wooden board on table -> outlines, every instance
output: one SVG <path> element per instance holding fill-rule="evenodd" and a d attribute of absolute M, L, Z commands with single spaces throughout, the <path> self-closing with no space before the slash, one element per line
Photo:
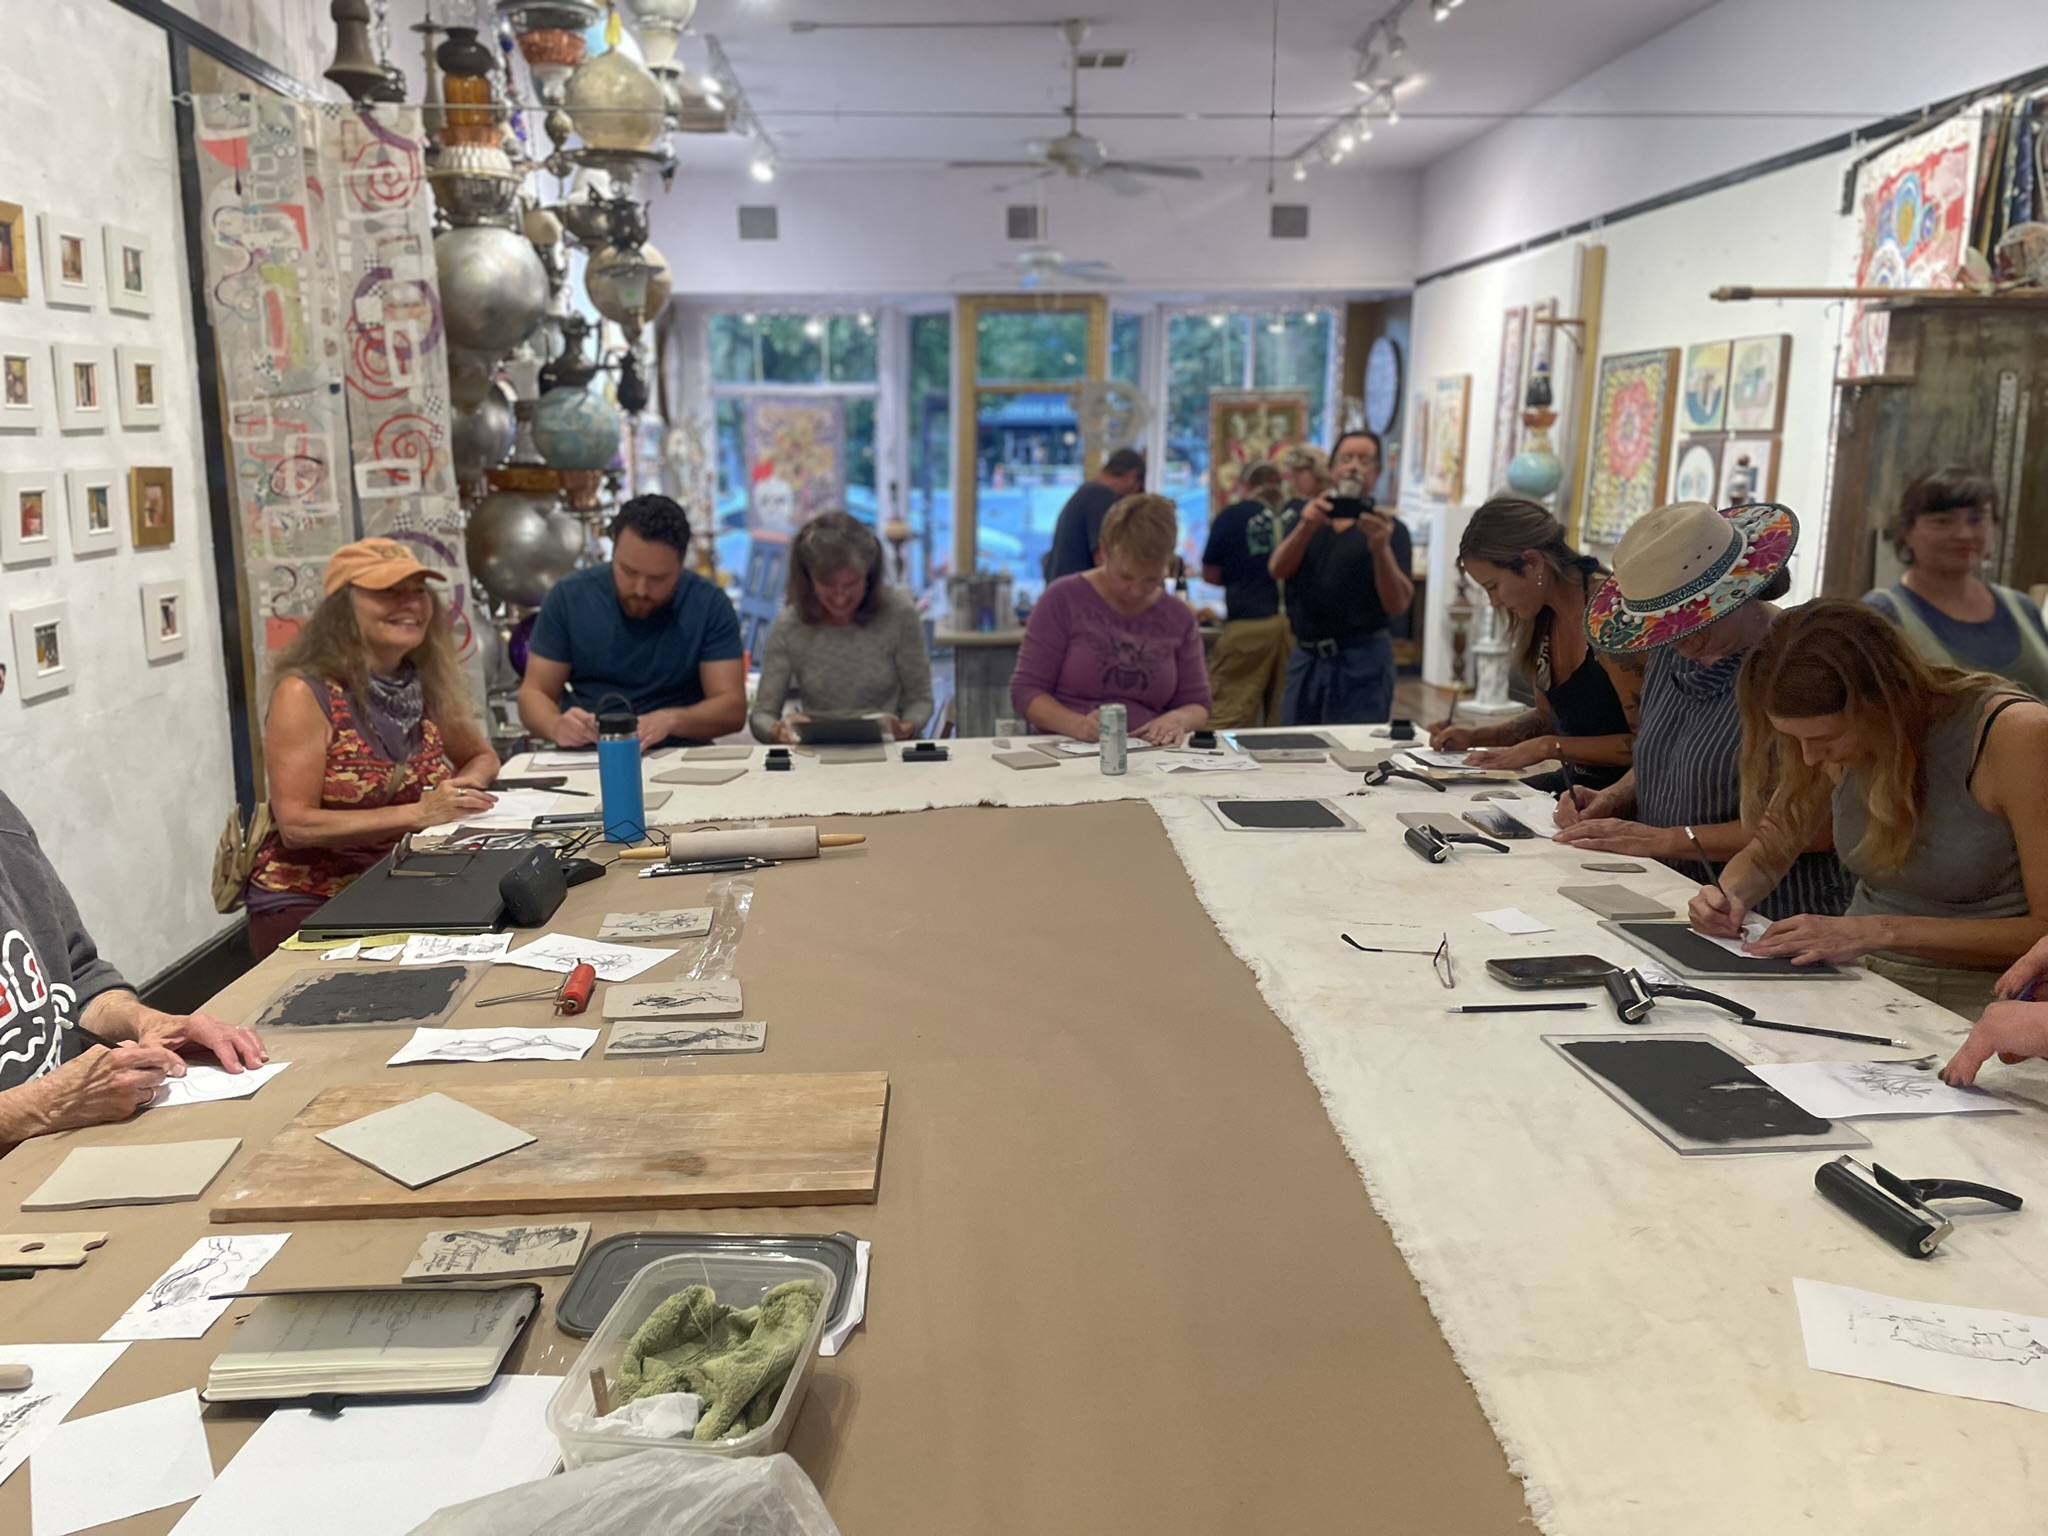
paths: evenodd
<path fill-rule="evenodd" d="M 530 1080 L 444 1089 L 451 1097 L 536 1135 L 530 1145 L 412 1191 L 315 1139 L 319 1133 L 429 1092 L 416 1084 L 340 1086 L 320 1094 L 235 1176 L 211 1209 L 212 1222 L 237 1222 L 538 1214 L 614 1210 L 871 1203 L 876 1199 L 889 1082 L 884 1072 Z"/>

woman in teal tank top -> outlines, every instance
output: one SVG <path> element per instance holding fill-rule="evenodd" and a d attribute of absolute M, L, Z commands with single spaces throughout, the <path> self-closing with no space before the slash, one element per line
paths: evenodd
<path fill-rule="evenodd" d="M 1931 662 L 1964 670 L 1995 673 L 2020 684 L 2037 697 L 2048 699 L 2048 630 L 2038 606 L 2023 593 L 1985 581 L 1980 573 L 1998 528 L 1996 488 L 1990 480 L 1958 470 L 1944 470 L 1916 481 L 1905 491 L 1892 537 L 1895 549 L 1908 568 L 1898 584 L 1866 594 L 1864 600 L 1898 624 L 1912 647 Z"/>
<path fill-rule="evenodd" d="M 1857 880 L 1847 915 L 1800 915 L 1774 923 L 1747 946 L 1751 953 L 1809 964 L 1859 961 L 1939 1004 L 1970 1015 L 1990 1001 L 1998 974 L 2048 933 L 2048 802 L 2038 767 L 2048 756 L 2048 708 L 1999 678 L 1932 665 L 1907 646 L 1899 630 L 1862 604 L 1836 600 L 1810 603 L 1785 615 L 1745 659 L 1737 688 L 1743 715 L 1742 820 L 1759 834 L 1691 904 L 1692 924 L 1703 933 L 1736 938 L 1749 911 L 1774 888 L 1799 852 L 1830 826 L 1838 855 Z"/>

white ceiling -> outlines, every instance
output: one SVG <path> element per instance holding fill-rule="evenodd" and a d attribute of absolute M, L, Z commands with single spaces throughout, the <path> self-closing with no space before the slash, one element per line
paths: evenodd
<path fill-rule="evenodd" d="M 1019 159 L 1029 141 L 1059 133 L 1067 88 L 1064 43 L 1054 25 L 1082 0 L 702 0 L 694 28 L 717 37 L 784 160 L 794 164 L 936 164 L 949 159 Z M 1082 76 L 1083 129 L 1105 140 L 1114 156 L 1218 167 L 1264 161 L 1271 141 L 1283 157 L 1361 99 L 1352 86 L 1353 43 L 1385 6 L 1385 0 L 1278 0 L 1278 123 L 1267 121 L 1274 94 L 1274 6 L 1254 0 L 1092 0 L 1088 47 L 1131 51 L 1127 70 Z M 1401 93 L 1403 121 L 1378 133 L 1345 163 L 1381 169 L 1422 167 L 1711 4 L 1713 0 L 1468 0 L 1443 23 L 1431 22 L 1427 0 L 1418 0 L 1402 28 L 1410 45 L 1398 65 L 1415 78 Z M 1031 28 L 791 32 L 791 22 L 927 22 L 1040 21 Z M 677 144 L 687 162 L 730 161 L 732 146 Z M 684 44 L 692 63 L 704 57 L 701 43 Z"/>

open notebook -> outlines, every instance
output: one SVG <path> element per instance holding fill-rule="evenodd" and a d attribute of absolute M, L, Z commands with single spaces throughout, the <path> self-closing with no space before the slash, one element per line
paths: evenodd
<path fill-rule="evenodd" d="M 262 1302 L 212 1364 L 203 1396 L 207 1401 L 282 1400 L 321 1396 L 378 1396 L 466 1392 L 489 1383 L 539 1304 L 540 1288 L 528 1282 L 493 1286 L 402 1286 L 261 1293 Z"/>

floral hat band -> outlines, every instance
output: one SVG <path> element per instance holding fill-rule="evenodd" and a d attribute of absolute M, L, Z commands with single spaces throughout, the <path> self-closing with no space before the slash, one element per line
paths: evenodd
<path fill-rule="evenodd" d="M 1785 567 L 1797 542 L 1798 522 L 1791 510 L 1779 504 L 1751 504 L 1718 511 L 1704 502 L 1683 502 L 1655 509 L 1634 522 L 1617 546 L 1612 559 L 1613 574 L 1588 604 L 1586 627 L 1591 644 L 1608 652 L 1644 652 L 1680 640 L 1732 613 L 1760 593 Z"/>

